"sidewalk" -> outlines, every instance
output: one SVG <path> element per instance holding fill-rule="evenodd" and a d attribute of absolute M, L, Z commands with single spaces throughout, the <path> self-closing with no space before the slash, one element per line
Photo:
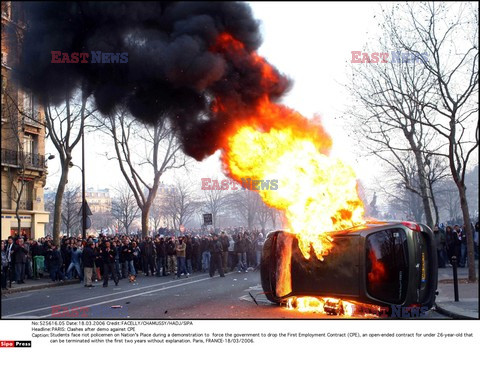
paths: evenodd
<path fill-rule="evenodd" d="M 29 291 L 47 288 L 67 285 L 76 284 L 80 283 L 78 279 L 70 280 L 66 280 L 63 282 L 52 282 L 49 277 L 45 277 L 40 279 L 25 280 L 25 283 L 23 284 L 12 283 L 10 287 L 6 290 L 2 289 L 1 294 L 9 294 L 19 292 Z M 7 287 L 9 284 L 7 282 Z"/>
<path fill-rule="evenodd" d="M 436 298 L 436 307 L 439 312 L 453 318 L 458 318 L 462 319 L 469 318 L 479 319 L 479 306 L 478 261 L 475 262 L 477 277 L 477 283 L 468 283 L 468 268 L 457 268 L 458 281 L 459 279 L 458 286 L 459 302 L 454 302 L 453 268 L 449 267 L 438 270 L 438 294 Z"/>

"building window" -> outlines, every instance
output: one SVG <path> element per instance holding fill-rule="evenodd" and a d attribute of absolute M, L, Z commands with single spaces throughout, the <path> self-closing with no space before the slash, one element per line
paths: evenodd
<path fill-rule="evenodd" d="M 32 135 L 26 134 L 24 134 L 23 145 L 23 151 L 25 159 L 25 164 L 30 165 L 35 164 L 34 160 L 36 159 L 37 143 L 37 137 Z"/>
<path fill-rule="evenodd" d="M 25 210 L 32 210 L 33 208 L 33 182 L 31 181 L 23 181 L 23 188 L 19 204 L 19 208 Z M 22 189 L 21 188 L 22 183 L 20 180 L 18 190 Z"/>

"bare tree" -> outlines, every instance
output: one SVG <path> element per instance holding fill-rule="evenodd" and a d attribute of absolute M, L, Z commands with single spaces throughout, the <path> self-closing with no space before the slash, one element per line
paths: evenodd
<path fill-rule="evenodd" d="M 63 105 L 57 106 L 51 105 L 47 102 L 44 106 L 45 119 L 48 136 L 58 152 L 61 168 L 61 174 L 57 188 L 55 200 L 53 232 L 53 239 L 55 244 L 59 244 L 60 230 L 62 218 L 62 203 L 68 179 L 69 171 L 73 165 L 72 160 L 72 153 L 82 137 L 84 128 L 87 120 L 93 114 L 94 110 L 89 110 L 87 105 L 88 95 L 82 91 L 78 91 L 73 95 L 66 95 Z"/>
<path fill-rule="evenodd" d="M 150 211 L 150 218 L 151 224 L 153 227 L 154 231 L 157 231 L 162 223 L 162 220 L 164 220 L 166 216 L 164 203 L 160 203 L 158 196 L 157 196 L 152 205 Z"/>
<path fill-rule="evenodd" d="M 191 187 L 190 185 L 184 182 L 177 182 L 172 192 L 166 197 L 163 205 L 164 207 L 163 212 L 170 218 L 175 229 L 179 229 L 181 224 L 183 225 L 190 220 L 198 206 L 194 199 Z"/>
<path fill-rule="evenodd" d="M 478 110 L 478 8 L 472 3 L 449 4 L 432 2 L 416 4 L 406 3 L 404 7 L 393 8 L 392 13 L 386 16 L 386 24 L 394 33 L 395 40 L 400 47 L 419 58 L 421 65 L 425 71 L 432 75 L 435 82 L 431 99 L 424 99 L 414 96 L 409 98 L 421 107 L 422 115 L 415 118 L 424 128 L 434 131 L 442 139 L 444 148 L 431 153 L 447 158 L 452 177 L 457 187 L 466 231 L 470 282 L 476 281 L 473 234 L 470 224 L 470 215 L 466 193 L 465 176 L 469 161 L 478 149 L 479 141 Z M 419 57 L 427 51 L 429 58 Z M 435 119 L 430 118 L 434 113 Z"/>
<path fill-rule="evenodd" d="M 416 62 L 392 62 L 387 63 L 371 64 L 352 64 L 352 85 L 347 87 L 355 98 L 358 105 L 351 109 L 349 113 L 355 121 L 354 131 L 361 141 L 365 150 L 378 158 L 393 169 L 393 173 L 401 180 L 405 188 L 419 195 L 422 201 L 427 224 L 433 228 L 433 221 L 424 152 L 430 147 L 434 150 L 435 134 L 423 128 L 419 121 L 424 115 L 422 103 L 431 100 L 431 91 L 434 87 L 434 82 L 429 72 Z M 391 40 L 393 30 L 385 29 L 385 36 L 378 41 L 377 47 L 382 50 L 393 48 L 395 44 Z M 413 159 L 415 166 L 417 186 L 413 186 L 409 180 L 410 176 L 404 161 L 406 157 Z"/>
<path fill-rule="evenodd" d="M 81 227 L 81 194 L 80 196 L 81 190 L 79 186 L 71 187 L 67 186 L 64 192 L 62 204 L 62 220 L 64 231 L 69 238 L 73 233 L 78 233 Z"/>
<path fill-rule="evenodd" d="M 258 224 L 260 225 L 261 231 L 261 232 L 265 234 L 265 230 L 267 226 L 268 221 L 271 220 L 271 208 L 266 205 L 262 200 L 259 204 L 258 208 L 257 217 Z"/>
<path fill-rule="evenodd" d="M 130 234 L 130 227 L 134 220 L 138 217 L 139 209 L 134 195 L 128 186 L 120 186 L 114 190 L 114 197 L 112 200 L 112 208 L 111 212 L 113 219 L 117 221 L 118 228 L 123 228 L 126 234 Z"/>
<path fill-rule="evenodd" d="M 94 213 L 90 216 L 92 227 L 92 228 L 100 231 L 101 232 L 105 229 L 107 230 L 112 228 L 114 221 L 114 220 L 111 213 L 111 208 L 110 211 L 100 212 L 92 212 Z"/>
<path fill-rule="evenodd" d="M 231 199 L 229 195 L 226 190 L 218 189 L 213 189 L 209 190 L 204 190 L 202 199 L 203 203 L 202 208 L 206 213 L 212 213 L 212 224 L 215 229 L 219 224 L 219 214 L 231 203 Z"/>
<path fill-rule="evenodd" d="M 242 189 L 243 190 L 238 190 L 229 195 L 230 205 L 234 207 L 246 225 L 250 230 L 253 229 L 254 224 L 257 217 L 259 208 L 262 202 L 258 192 Z"/>
<path fill-rule="evenodd" d="M 116 159 L 123 175 L 134 196 L 141 213 L 142 236 L 147 236 L 149 231 L 149 212 L 157 193 L 162 175 L 169 169 L 183 167 L 186 163 L 186 158 L 181 152 L 179 144 L 173 131 L 165 119 L 152 126 L 137 121 L 129 116 L 126 111 L 122 110 L 102 121 L 102 125 L 104 129 L 112 139 Z M 149 176 L 140 170 L 142 166 L 146 166 L 150 172 Z M 144 148 L 143 154 L 138 154 L 139 146 Z"/>

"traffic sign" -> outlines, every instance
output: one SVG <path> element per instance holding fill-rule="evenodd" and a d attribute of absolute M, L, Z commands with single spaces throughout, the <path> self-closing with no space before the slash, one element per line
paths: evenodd
<path fill-rule="evenodd" d="M 213 225 L 213 219 L 212 214 L 203 214 L 204 224 L 205 225 Z"/>

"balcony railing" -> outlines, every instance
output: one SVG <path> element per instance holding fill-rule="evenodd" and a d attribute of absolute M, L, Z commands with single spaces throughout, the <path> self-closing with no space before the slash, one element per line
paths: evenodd
<path fill-rule="evenodd" d="M 20 152 L 6 149 L 1 149 L 1 163 L 6 165 L 10 165 L 20 167 L 32 168 L 44 170 L 46 168 L 45 157 L 44 155 L 29 153 Z"/>

